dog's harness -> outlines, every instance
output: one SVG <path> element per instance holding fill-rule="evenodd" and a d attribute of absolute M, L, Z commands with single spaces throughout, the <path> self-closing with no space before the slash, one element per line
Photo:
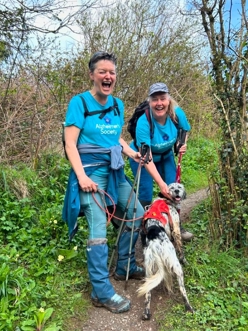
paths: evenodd
<path fill-rule="evenodd" d="M 167 224 L 167 220 L 163 215 L 163 213 L 166 213 L 168 217 L 170 227 L 173 229 L 173 222 L 171 217 L 170 210 L 168 205 L 165 201 L 164 199 L 159 199 L 155 201 L 154 201 L 148 210 L 144 213 L 142 225 L 143 225 L 143 231 L 146 232 L 146 229 L 145 224 L 147 219 L 155 219 L 162 223 L 165 226 Z"/>

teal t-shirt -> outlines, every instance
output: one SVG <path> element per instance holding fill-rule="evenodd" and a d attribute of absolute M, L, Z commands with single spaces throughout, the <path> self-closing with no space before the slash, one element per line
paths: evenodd
<path fill-rule="evenodd" d="M 140 147 L 142 142 L 150 146 L 151 146 L 151 150 L 153 154 L 153 158 L 154 162 L 158 162 L 160 159 L 160 155 L 155 154 L 161 154 L 167 151 L 172 149 L 177 139 L 178 130 L 177 129 L 170 117 L 168 117 L 164 125 L 159 124 L 153 117 L 152 119 L 154 127 L 154 133 L 153 138 L 150 138 L 150 125 L 147 119 L 145 113 L 137 120 L 136 133 L 136 142 L 138 147 Z M 179 107 L 175 108 L 175 112 L 178 118 L 178 126 L 184 130 L 189 131 L 191 127 L 183 110 Z"/>
<path fill-rule="evenodd" d="M 112 95 L 108 96 L 106 104 L 103 106 L 93 97 L 89 91 L 87 91 L 73 97 L 70 101 L 67 109 L 65 121 L 65 126 L 77 126 L 81 131 L 79 135 L 77 144 L 93 144 L 100 147 L 109 148 L 113 146 L 120 145 L 119 141 L 124 123 L 124 107 L 123 103 L 120 99 L 116 98 L 120 115 L 119 115 L 113 111 L 107 113 L 102 119 L 99 118 L 100 114 L 96 114 L 91 116 L 84 116 L 85 111 L 83 105 L 80 95 L 82 95 L 86 103 L 89 112 L 99 110 L 104 110 L 114 105 L 114 101 Z M 108 174 L 108 168 L 103 167 L 96 170 L 93 174 L 99 175 Z"/>

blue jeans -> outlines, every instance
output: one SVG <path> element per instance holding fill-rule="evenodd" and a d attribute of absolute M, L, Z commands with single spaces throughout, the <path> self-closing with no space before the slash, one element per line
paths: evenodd
<path fill-rule="evenodd" d="M 170 153 L 163 161 L 155 162 L 154 163 L 159 173 L 167 185 L 168 185 L 175 182 L 176 178 L 176 165 L 173 153 Z M 152 201 L 153 195 L 153 179 L 150 174 L 146 171 L 145 167 L 142 167 L 140 180 L 139 199 L 139 200 L 144 201 Z M 135 176 L 138 168 L 138 164 L 133 159 L 129 159 L 131 169 L 134 176 Z"/>
<path fill-rule="evenodd" d="M 85 216 L 87 220 L 89 231 L 89 239 L 106 238 L 106 216 L 104 203 L 102 200 L 102 195 L 98 193 L 98 192 L 94 194 L 95 198 L 99 204 L 103 208 L 100 208 L 94 199 L 92 193 L 88 193 L 81 190 L 80 193 L 80 199 L 81 207 L 84 212 Z M 118 191 L 118 200 L 117 204 L 118 210 L 124 211 L 126 207 L 130 193 L 132 188 L 130 184 L 126 181 L 119 184 Z M 94 182 L 98 184 L 98 188 L 105 191 L 107 186 L 108 178 L 106 177 L 101 177 L 93 174 L 89 176 Z M 139 228 L 141 224 L 143 213 L 144 215 L 144 210 L 138 200 L 137 206 L 136 217 L 141 219 L 136 220 L 134 224 L 135 228 Z M 135 193 L 133 193 L 127 214 L 127 219 L 132 220 L 135 200 Z M 131 222 L 126 222 L 126 226 L 132 227 L 132 221 Z"/>

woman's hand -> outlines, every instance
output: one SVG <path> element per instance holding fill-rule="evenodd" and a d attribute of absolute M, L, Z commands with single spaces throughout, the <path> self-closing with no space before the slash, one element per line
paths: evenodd
<path fill-rule="evenodd" d="M 141 156 L 140 152 L 135 152 L 134 150 L 132 155 L 130 155 L 131 158 L 138 163 L 141 161 Z"/>
<path fill-rule="evenodd" d="M 98 184 L 97 184 L 91 180 L 88 176 L 84 174 L 78 177 L 79 184 L 81 188 L 84 192 L 97 192 L 98 186 Z"/>
<path fill-rule="evenodd" d="M 183 144 L 179 150 L 179 153 L 185 154 L 187 149 L 187 144 L 185 144 L 187 143 Z"/>
<path fill-rule="evenodd" d="M 166 195 L 170 194 L 169 191 L 169 189 L 166 183 L 164 181 L 159 185 L 160 191 L 164 196 L 168 196 Z"/>

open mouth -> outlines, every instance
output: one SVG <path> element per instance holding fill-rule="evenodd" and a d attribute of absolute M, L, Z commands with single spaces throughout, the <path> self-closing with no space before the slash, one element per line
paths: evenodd
<path fill-rule="evenodd" d="M 159 112 L 164 110 L 164 108 L 162 107 L 156 107 L 155 110 Z"/>
<path fill-rule="evenodd" d="M 110 88 L 111 86 L 111 82 L 103 82 L 102 84 L 103 88 Z"/>
<path fill-rule="evenodd" d="M 178 195 L 173 195 L 172 193 L 172 196 L 173 200 L 177 203 L 181 202 L 181 197 Z"/>

